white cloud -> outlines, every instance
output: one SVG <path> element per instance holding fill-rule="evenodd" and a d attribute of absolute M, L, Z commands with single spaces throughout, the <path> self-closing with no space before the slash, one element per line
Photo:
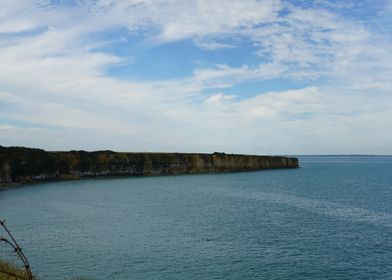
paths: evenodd
<path fill-rule="evenodd" d="M 16 127 L 8 124 L 0 124 L 0 130 L 7 130 L 16 129 Z"/>
<path fill-rule="evenodd" d="M 392 118 L 391 105 L 392 48 L 391 39 L 368 28 L 365 24 L 339 15 L 337 10 L 343 7 L 319 0 L 312 8 L 302 8 L 284 1 L 169 1 L 103 1 L 79 2 L 75 5 L 54 6 L 48 1 L 41 1 L 38 6 L 31 1 L 11 1 L 4 4 L 0 12 L 0 63 L 0 141 L 4 144 L 32 145 L 57 149 L 69 148 L 133 150 L 211 151 L 244 152 L 257 153 L 260 146 L 268 153 L 342 153 L 347 152 L 392 153 L 390 149 Z M 97 34 L 125 27 L 129 32 L 140 32 L 149 43 L 162 44 L 190 38 L 200 49 L 218 51 L 235 46 L 223 39 L 243 38 L 259 56 L 252 66 L 245 64 L 235 67 L 227 63 L 209 63 L 207 67 L 198 66 L 189 77 L 152 81 L 120 80 L 106 75 L 107 69 L 129 59 L 98 48 L 112 39 L 101 39 Z M 317 85 L 298 89 L 260 93 L 246 98 L 237 91 L 233 92 L 230 87 L 249 81 L 263 81 L 277 79 L 301 79 Z M 326 79 L 321 84 L 317 79 Z"/>
<path fill-rule="evenodd" d="M 212 1 L 200 0 L 195 2 L 183 1 L 176 1 L 175 4 L 168 9 L 163 8 L 163 13 L 169 16 L 164 19 L 159 19 L 163 31 L 158 36 L 158 40 L 169 41 L 187 38 L 201 37 L 213 34 L 228 34 L 239 29 L 246 29 L 265 22 L 270 22 L 276 17 L 281 5 L 280 1 L 269 0 L 265 1 L 257 1 L 253 0 L 244 2 L 236 0 L 224 1 Z"/>
<path fill-rule="evenodd" d="M 206 106 L 214 110 L 215 109 L 230 109 L 231 104 L 233 99 L 235 99 L 236 96 L 232 95 L 222 94 L 223 93 L 220 93 L 209 96 L 207 99 L 206 98 L 203 102 Z"/>
<path fill-rule="evenodd" d="M 196 46 L 201 49 L 210 51 L 229 48 L 229 49 L 237 47 L 233 44 L 229 44 L 225 43 L 216 42 L 209 40 L 204 40 L 196 39 L 192 41 L 195 45 Z"/>

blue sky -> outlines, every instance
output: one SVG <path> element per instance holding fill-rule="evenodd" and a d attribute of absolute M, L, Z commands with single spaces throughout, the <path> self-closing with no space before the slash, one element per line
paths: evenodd
<path fill-rule="evenodd" d="M 136 0 L 120 1 L 109 0 L 87 1 L 14 0 L 3 2 L 0 14 L 0 145 L 38 147 L 50 150 L 84 149 L 89 150 L 110 149 L 118 151 L 215 152 L 266 154 L 392 154 L 392 0 L 334 1 L 277 0 L 151 1 Z"/>

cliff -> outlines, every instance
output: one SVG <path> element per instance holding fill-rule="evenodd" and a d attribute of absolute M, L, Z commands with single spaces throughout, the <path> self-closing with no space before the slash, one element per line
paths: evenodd
<path fill-rule="evenodd" d="M 48 152 L 43 150 L 20 147 L 0 147 L 0 184 L 28 183 L 38 181 L 73 179 L 84 177 L 113 176 L 129 176 L 183 174 L 248 171 L 267 169 L 286 168 L 298 168 L 298 158 L 271 156 L 239 155 L 220 153 L 209 154 L 187 153 L 118 153 L 111 151 L 102 151 L 90 152 L 80 151 L 58 152 Z"/>

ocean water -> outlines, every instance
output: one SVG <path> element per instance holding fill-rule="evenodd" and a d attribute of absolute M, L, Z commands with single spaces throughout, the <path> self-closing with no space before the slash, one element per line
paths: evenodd
<path fill-rule="evenodd" d="M 301 168 L 290 170 L 277 170 L 239 173 L 133 178 L 96 179 L 42 184 L 0 191 L 0 219 L 6 219 L 9 227 L 23 248 L 31 263 L 33 272 L 42 280 L 65 279 L 82 276 L 98 279 L 322 279 L 392 279 L 392 157 L 300 157 Z"/>

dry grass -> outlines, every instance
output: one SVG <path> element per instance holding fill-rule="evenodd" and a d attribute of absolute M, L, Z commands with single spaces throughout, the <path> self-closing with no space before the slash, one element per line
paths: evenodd
<path fill-rule="evenodd" d="M 11 280 L 22 279 L 26 279 L 26 273 L 21 269 L 7 262 L 3 261 L 0 260 L 0 280 Z"/>
<path fill-rule="evenodd" d="M 27 279 L 25 273 L 21 268 L 17 268 L 17 267 L 7 262 L 0 260 L 0 280 L 20 280 Z M 93 280 L 92 278 L 84 277 L 78 277 L 74 278 L 69 279 L 71 280 Z M 39 278 L 35 277 L 32 279 L 36 280 L 40 280 Z"/>

